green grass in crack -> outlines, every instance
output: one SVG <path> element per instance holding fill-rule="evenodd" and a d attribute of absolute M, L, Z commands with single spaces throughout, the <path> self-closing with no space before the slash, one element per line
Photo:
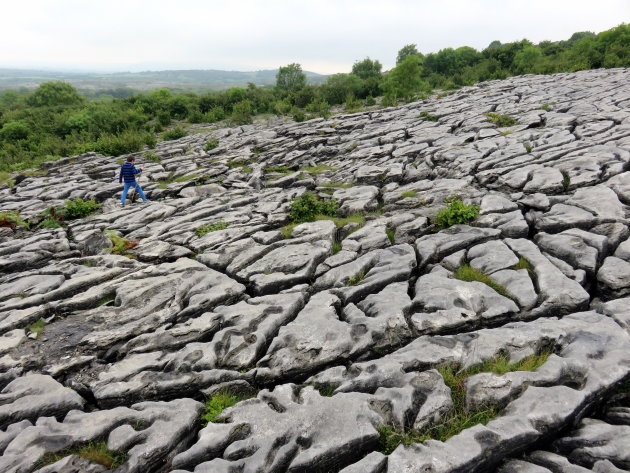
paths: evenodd
<path fill-rule="evenodd" d="M 407 190 L 409 191 L 402 192 L 400 197 L 403 198 L 412 198 L 416 196 L 418 192 L 414 190 Z"/>
<path fill-rule="evenodd" d="M 506 115 L 494 113 L 486 113 L 487 121 L 494 124 L 498 127 L 507 127 L 512 126 L 518 124 L 518 121 L 512 117 Z"/>
<path fill-rule="evenodd" d="M 365 274 L 364 271 L 360 272 L 354 276 L 350 277 L 347 282 L 348 287 L 349 286 L 353 286 L 357 285 L 365 278 Z"/>
<path fill-rule="evenodd" d="M 470 376 L 484 372 L 492 372 L 499 375 L 514 371 L 532 371 L 542 366 L 551 354 L 550 350 L 539 354 L 526 357 L 519 361 L 511 363 L 508 357 L 501 355 L 474 366 L 460 371 L 457 366 L 449 365 L 437 367 L 446 385 L 450 388 L 453 406 L 449 412 L 438 422 L 419 430 L 410 429 L 402 430 L 392 426 L 383 425 L 377 429 L 380 435 L 379 451 L 385 454 L 391 454 L 400 444 L 409 445 L 431 439 L 443 442 L 469 428 L 479 424 L 486 424 L 491 420 L 499 415 L 503 406 L 481 406 L 467 410 L 465 399 L 466 388 L 465 383 Z"/>
<path fill-rule="evenodd" d="M 317 176 L 327 171 L 331 171 L 335 169 L 334 168 L 330 166 L 326 165 L 317 165 L 319 166 L 305 167 L 300 169 L 301 171 L 309 173 L 315 176 Z"/>
<path fill-rule="evenodd" d="M 202 417 L 203 424 L 221 422 L 217 418 L 224 410 L 237 404 L 239 402 L 251 398 L 252 394 L 239 394 L 222 391 L 216 393 L 205 402 L 206 411 Z"/>
<path fill-rule="evenodd" d="M 495 282 L 488 276 L 484 273 L 474 268 L 467 264 L 461 266 L 455 271 L 454 276 L 457 279 L 468 282 L 477 281 L 485 284 L 501 295 L 505 297 L 511 298 L 511 296 L 503 286 Z"/>
<path fill-rule="evenodd" d="M 229 225 L 226 222 L 221 221 L 211 224 L 207 224 L 197 228 L 195 232 L 198 237 L 202 237 L 207 234 L 215 231 L 227 229 Z"/>
<path fill-rule="evenodd" d="M 525 257 L 521 256 L 519 259 L 518 263 L 514 265 L 511 269 L 515 270 L 519 270 L 526 269 L 531 278 L 532 277 L 534 276 L 534 272 L 533 267 L 529 261 Z"/>
<path fill-rule="evenodd" d="M 313 386 L 319 393 L 321 396 L 328 397 L 332 397 L 336 388 L 334 385 L 322 383 L 317 383 L 313 384 Z"/>
<path fill-rule="evenodd" d="M 37 463 L 37 467 L 40 468 L 46 465 L 52 464 L 68 456 L 73 455 L 84 458 L 91 462 L 97 463 L 104 466 L 109 470 L 114 469 L 122 465 L 127 461 L 128 457 L 126 453 L 118 451 L 112 451 L 108 449 L 106 441 L 96 441 L 62 450 L 54 453 L 48 453 Z"/>

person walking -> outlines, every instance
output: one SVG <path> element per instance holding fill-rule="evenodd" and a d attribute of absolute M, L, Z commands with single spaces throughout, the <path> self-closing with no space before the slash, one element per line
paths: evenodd
<path fill-rule="evenodd" d="M 121 205 L 124 207 L 129 189 L 134 188 L 144 202 L 148 202 L 148 200 L 144 194 L 142 189 L 136 180 L 136 175 L 141 173 L 144 169 L 142 166 L 139 170 L 134 165 L 136 159 L 132 156 L 128 156 L 126 162 L 121 167 L 119 177 L 119 183 L 123 183 L 124 179 L 124 186 L 121 198 Z"/>

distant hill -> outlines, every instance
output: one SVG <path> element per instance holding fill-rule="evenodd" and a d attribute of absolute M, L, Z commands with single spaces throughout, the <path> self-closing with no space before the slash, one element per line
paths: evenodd
<path fill-rule="evenodd" d="M 246 72 L 215 70 L 178 70 L 150 71 L 134 73 L 129 72 L 113 73 L 78 73 L 0 68 L 0 89 L 11 89 L 23 87 L 34 88 L 41 82 L 53 80 L 61 80 L 70 83 L 78 89 L 91 90 L 99 90 L 126 87 L 141 90 L 146 90 L 166 87 L 172 88 L 218 90 L 236 86 L 244 86 L 250 82 L 260 86 L 275 84 L 277 69 Z M 320 83 L 325 81 L 328 76 L 305 71 L 309 83 Z"/>

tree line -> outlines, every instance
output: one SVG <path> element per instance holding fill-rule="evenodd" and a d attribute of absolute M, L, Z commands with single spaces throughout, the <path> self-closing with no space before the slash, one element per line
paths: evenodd
<path fill-rule="evenodd" d="M 154 147 L 158 138 L 172 139 L 184 135 L 186 131 L 173 123 L 213 123 L 228 120 L 235 125 L 250 124 L 256 115 L 267 114 L 290 116 L 298 122 L 318 116 L 329 117 L 332 106 L 341 106 L 351 112 L 370 105 L 392 106 L 404 102 L 425 98 L 436 89 L 449 90 L 483 81 L 500 79 L 523 74 L 545 74 L 599 68 L 630 67 L 630 25 L 623 24 L 601 33 L 579 32 L 564 41 L 543 41 L 537 44 L 524 40 L 502 44 L 496 40 L 480 52 L 472 47 L 446 48 L 434 53 L 422 54 L 414 44 L 406 45 L 398 51 L 395 67 L 385 73 L 380 62 L 369 57 L 355 62 L 350 73 L 333 74 L 321 85 L 309 85 L 299 63 L 279 67 L 275 86 L 260 87 L 251 83 L 244 87 L 234 87 L 224 91 L 199 94 L 188 92 L 179 93 L 164 89 L 131 94 L 126 91 L 88 98 L 69 84 L 62 82 L 45 82 L 33 91 L 8 90 L 0 93 L 0 171 L 25 170 L 43 161 L 93 150 L 108 155 L 118 155 Z"/>

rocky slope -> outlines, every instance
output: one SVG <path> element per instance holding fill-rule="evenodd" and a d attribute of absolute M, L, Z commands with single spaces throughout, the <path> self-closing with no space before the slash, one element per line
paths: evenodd
<path fill-rule="evenodd" d="M 88 154 L 48 164 L 43 172 L 19 176 L 14 187 L 0 189 L 0 211 L 18 210 L 34 224 L 42 212 L 71 198 L 93 198 L 105 204 L 101 212 L 58 229 L 0 229 L 0 472 L 318 472 L 371 473 L 499 471 L 503 473 L 608 472 L 630 471 L 630 404 L 627 386 L 630 364 L 630 70 L 617 69 L 545 76 L 525 76 L 468 87 L 451 95 L 389 109 L 269 127 L 251 126 L 218 130 L 159 144 L 140 182 L 154 203 L 116 206 L 118 158 Z M 445 365 L 462 371 L 501 356 L 513 363 L 543 353 L 543 365 L 533 371 L 481 372 L 467 378 L 461 400 L 470 409 L 493 406 L 493 417 L 444 441 L 405 442 L 388 455 L 381 453 L 387 430 L 417 432 L 445 421 L 457 398 L 444 379 Z M 308 191 L 339 201 L 338 217 L 361 215 L 352 222 L 321 220 L 286 228 L 290 200 Z M 435 232 L 430 220 L 453 194 L 481 209 L 476 221 Z M 217 421 L 202 425 L 203 401 L 219 391 L 252 396 L 221 413 Z M 100 441 L 124 456 L 118 466 L 105 467 L 77 455 L 79 447 Z M 490 277 L 495 286 L 455 278 L 456 270 L 466 264 Z M 112 254 L 107 230 L 139 244 L 123 255 Z M 519 123 L 498 129 L 485 113 L 513 116 Z M 40 319 L 46 323 L 38 338 L 29 328 Z M 198 237 L 197 228 L 212 224 L 215 230 Z M 206 152 L 206 141 L 216 138 L 219 146 Z"/>

